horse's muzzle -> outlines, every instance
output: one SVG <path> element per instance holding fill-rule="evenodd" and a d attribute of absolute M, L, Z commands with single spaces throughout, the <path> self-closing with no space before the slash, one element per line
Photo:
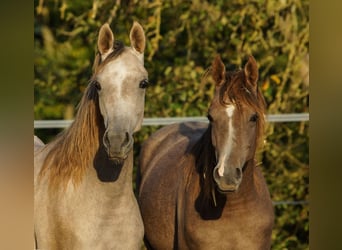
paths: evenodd
<path fill-rule="evenodd" d="M 241 168 L 236 168 L 235 170 L 231 171 L 230 171 L 222 176 L 219 175 L 218 171 L 218 167 L 215 167 L 213 171 L 213 177 L 218 189 L 218 191 L 222 193 L 233 192 L 237 191 L 242 180 L 242 172 Z"/>
<path fill-rule="evenodd" d="M 113 133 L 106 131 L 103 138 L 103 142 L 107 153 L 109 158 L 110 159 L 117 162 L 122 162 L 127 158 L 128 154 L 132 149 L 134 140 L 132 136 L 127 132 L 123 133 Z"/>

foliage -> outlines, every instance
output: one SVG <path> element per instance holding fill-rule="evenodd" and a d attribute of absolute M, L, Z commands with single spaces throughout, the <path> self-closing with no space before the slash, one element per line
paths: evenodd
<path fill-rule="evenodd" d="M 149 73 L 149 81 L 154 85 L 147 90 L 145 113 L 146 117 L 204 116 L 213 93 L 212 85 L 201 80 L 215 55 L 220 54 L 228 69 L 242 67 L 247 54 L 253 54 L 259 64 L 260 86 L 267 101 L 269 114 L 308 112 L 309 98 L 308 60 L 309 10 L 309 0 L 291 0 L 273 1 L 255 0 L 211 1 L 149 0 L 113 1 L 105 0 L 79 1 L 56 0 L 52 1 L 35 0 L 35 27 L 34 88 L 35 98 L 34 111 L 35 119 L 72 119 L 77 105 L 91 75 L 91 68 L 95 53 L 97 36 L 99 28 L 104 22 L 109 22 L 117 39 L 129 45 L 128 32 L 134 20 L 139 21 L 144 27 L 147 37 L 147 47 L 145 57 L 145 65 Z M 308 200 L 309 165 L 308 154 L 308 125 L 305 121 L 298 123 L 268 123 L 265 144 L 261 150 L 259 156 L 263 163 L 263 169 L 273 201 L 290 200 Z M 275 205 L 276 222 L 273 234 L 273 249 L 308 249 L 308 204 L 297 205 Z M 141 144 L 157 127 L 144 127 L 136 136 L 135 159 L 137 160 Z M 35 131 L 45 142 L 55 135 L 56 131 L 39 130 Z"/>

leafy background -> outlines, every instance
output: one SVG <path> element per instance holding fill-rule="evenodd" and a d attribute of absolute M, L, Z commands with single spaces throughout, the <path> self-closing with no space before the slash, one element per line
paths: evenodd
<path fill-rule="evenodd" d="M 198 1 L 171 0 L 165 1 L 133 0 L 129 1 L 89 0 L 34 0 L 34 116 L 35 120 L 46 119 L 73 119 L 76 107 L 91 76 L 91 68 L 96 49 L 96 41 L 99 28 L 105 22 L 109 22 L 116 38 L 129 45 L 128 35 L 133 21 L 140 21 L 146 33 L 147 43 L 145 58 L 145 66 L 149 74 L 149 80 L 152 84 L 146 94 L 145 117 L 205 116 L 213 92 L 212 85 L 200 80 L 216 54 L 220 54 L 228 69 L 234 69 L 242 67 L 248 54 L 252 54 L 258 62 L 260 78 L 259 83 L 268 105 L 268 114 L 296 113 L 309 112 L 309 0 L 291 0 L 269 1 L 264 0 Z M 309 153 L 308 121 L 296 123 L 268 123 L 265 136 L 265 144 L 257 155 L 263 163 L 263 172 L 268 184 L 273 201 L 309 201 Z M 300 203 L 294 204 L 275 203 L 276 220 L 272 236 L 272 249 L 309 249 L 309 208 L 308 203 Z M 135 159 L 137 159 L 142 141 L 158 128 L 157 126 L 145 126 L 135 136 Z M 33 131 L 47 143 L 61 130 L 57 129 L 38 129 Z"/>

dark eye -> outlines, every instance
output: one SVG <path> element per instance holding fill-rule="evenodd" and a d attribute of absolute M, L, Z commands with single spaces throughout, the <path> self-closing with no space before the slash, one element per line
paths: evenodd
<path fill-rule="evenodd" d="M 145 79 L 141 81 L 139 85 L 139 88 L 145 89 L 146 88 L 149 86 L 149 83 L 147 79 Z"/>
<path fill-rule="evenodd" d="M 258 119 L 258 115 L 257 114 L 253 114 L 250 118 L 249 121 L 254 122 L 256 122 Z"/>
<path fill-rule="evenodd" d="M 213 122 L 213 118 L 212 117 L 208 112 L 207 117 L 210 122 Z"/>
<path fill-rule="evenodd" d="M 99 91 L 101 90 L 101 84 L 100 83 L 96 81 L 94 84 L 95 88 Z"/>

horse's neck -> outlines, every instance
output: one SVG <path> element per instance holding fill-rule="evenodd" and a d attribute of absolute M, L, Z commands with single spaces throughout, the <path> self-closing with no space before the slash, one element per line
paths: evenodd
<path fill-rule="evenodd" d="M 109 194 L 113 196 L 120 195 L 126 192 L 132 191 L 132 185 L 133 163 L 133 149 L 131 151 L 121 167 L 116 165 L 106 157 L 99 159 L 95 159 L 93 164 L 92 164 L 87 172 L 86 177 L 84 181 L 89 182 L 85 185 L 103 190 L 107 190 Z"/>

